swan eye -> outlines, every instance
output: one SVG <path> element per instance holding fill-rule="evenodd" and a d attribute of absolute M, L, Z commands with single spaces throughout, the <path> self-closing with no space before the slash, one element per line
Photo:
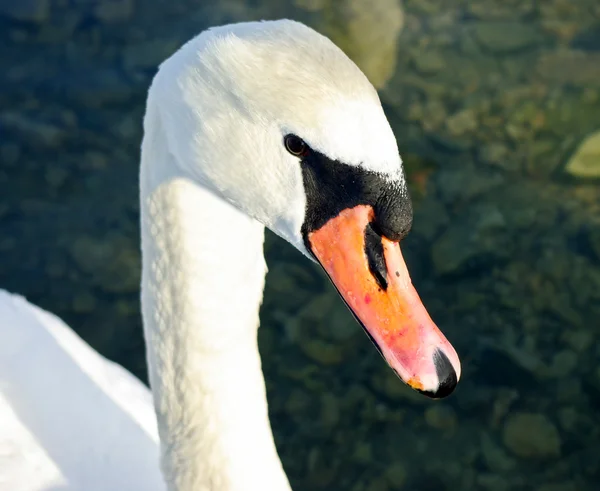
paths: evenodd
<path fill-rule="evenodd" d="M 302 139 L 294 135 L 290 134 L 285 136 L 284 143 L 286 148 L 289 153 L 295 156 L 305 156 L 308 152 L 309 147 Z"/>

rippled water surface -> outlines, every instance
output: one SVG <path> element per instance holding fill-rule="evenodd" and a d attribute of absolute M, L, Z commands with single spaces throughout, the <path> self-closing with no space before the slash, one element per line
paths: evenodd
<path fill-rule="evenodd" d="M 0 39 L 3 46 L 0 96 L 0 284 L 61 316 L 92 346 L 145 379 L 144 354 L 138 303 L 139 276 L 137 178 L 141 125 L 146 91 L 157 64 L 193 35 L 210 25 L 246 20 L 286 17 L 299 19 L 335 40 L 359 65 L 377 87 L 406 164 L 415 203 L 414 228 L 403 246 L 414 282 L 433 317 L 457 348 L 463 361 L 463 378 L 454 396 L 436 404 L 409 391 L 394 377 L 318 269 L 270 233 L 266 248 L 270 268 L 259 335 L 269 395 L 271 418 L 279 451 L 295 490 L 371 490 L 597 491 L 600 487 L 600 368 L 600 183 L 600 4 L 595 0 L 412 0 L 303 0 L 289 1 L 95 0 L 33 1 L 0 3 Z"/>

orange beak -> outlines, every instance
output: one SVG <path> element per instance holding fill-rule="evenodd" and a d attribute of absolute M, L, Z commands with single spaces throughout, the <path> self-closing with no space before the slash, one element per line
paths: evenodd
<path fill-rule="evenodd" d="M 312 251 L 349 307 L 376 345 L 387 362 L 403 381 L 411 387 L 431 397 L 439 398 L 451 394 L 460 377 L 460 362 L 455 350 L 431 319 L 413 286 L 398 244 L 376 234 L 370 224 L 374 221 L 374 210 L 366 204 L 344 210 L 316 231 L 309 233 L 307 238 Z"/>

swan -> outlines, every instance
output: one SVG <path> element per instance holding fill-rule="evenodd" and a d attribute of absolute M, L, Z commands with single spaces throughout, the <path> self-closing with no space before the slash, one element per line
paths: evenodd
<path fill-rule="evenodd" d="M 320 265 L 391 368 L 407 385 L 433 398 L 450 395 L 460 378 L 460 362 L 454 349 L 432 321 L 412 284 L 398 244 L 412 225 L 412 208 L 397 144 L 373 86 L 351 60 L 327 38 L 298 22 L 283 20 L 225 25 L 202 32 L 160 65 L 148 93 L 141 150 L 140 183 L 142 271 L 141 302 L 151 392 L 126 371 L 98 355 L 56 317 L 5 291 L 0 296 L 0 488 L 13 490 L 60 490 L 283 491 L 291 489 L 273 442 L 257 340 L 257 330 L 266 269 L 263 248 L 265 226 Z"/>

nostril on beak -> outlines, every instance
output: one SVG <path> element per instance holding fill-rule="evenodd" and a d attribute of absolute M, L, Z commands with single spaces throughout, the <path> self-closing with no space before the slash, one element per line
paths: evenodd
<path fill-rule="evenodd" d="M 387 269 L 385 261 L 381 235 L 377 231 L 376 225 L 372 222 L 370 222 L 365 229 L 365 251 L 368 261 L 369 270 L 382 290 L 387 290 L 388 286 L 387 273 Z"/>
<path fill-rule="evenodd" d="M 437 349 L 433 356 L 434 363 L 439 382 L 437 390 L 433 391 L 419 391 L 430 398 L 439 399 L 444 398 L 451 394 L 457 386 L 458 380 L 456 372 L 453 366 L 446 355 L 441 350 Z"/>

